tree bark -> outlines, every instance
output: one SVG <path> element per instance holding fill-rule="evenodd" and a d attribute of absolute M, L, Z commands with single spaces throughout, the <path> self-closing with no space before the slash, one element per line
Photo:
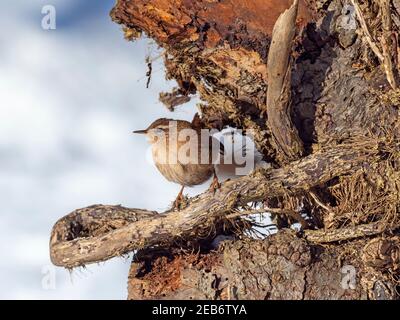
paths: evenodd
<path fill-rule="evenodd" d="M 342 145 L 326 150 L 318 152 L 313 155 L 293 163 L 289 166 L 277 169 L 260 169 L 247 176 L 225 182 L 215 193 L 211 190 L 191 200 L 183 210 L 166 212 L 161 214 L 138 209 L 129 209 L 118 206 L 96 206 L 80 209 L 61 219 L 56 223 L 53 229 L 50 244 L 52 263 L 69 268 L 80 266 L 89 263 L 103 261 L 136 249 L 171 246 L 180 239 L 189 240 L 211 232 L 214 226 L 226 216 L 234 211 L 237 206 L 243 206 L 250 202 L 266 200 L 289 193 L 296 194 L 329 181 L 344 174 L 350 174 L 363 168 L 366 163 L 373 163 L 373 157 L 379 162 L 379 148 L 376 142 L 369 140 L 352 143 L 346 146 Z"/>
<path fill-rule="evenodd" d="M 210 191 L 188 200 L 182 210 L 159 213 L 140 209 L 98 205 L 77 210 L 56 222 L 49 242 L 53 264 L 71 268 L 135 251 L 128 282 L 129 299 L 399 299 L 396 288 L 399 275 L 400 145 L 398 70 L 398 37 L 400 22 L 399 1 L 379 0 L 261 0 L 245 1 L 223 0 L 118 0 L 111 13 L 112 20 L 124 26 L 125 37 L 130 41 L 144 33 L 163 47 L 167 78 L 177 80 L 177 87 L 170 93 L 161 93 L 160 98 L 170 110 L 187 101 L 197 92 L 202 101 L 199 106 L 203 127 L 220 129 L 229 126 L 240 129 L 251 135 L 264 159 L 272 164 L 271 169 L 260 168 L 249 175 L 224 182 L 215 194 Z M 248 235 L 259 227 L 246 216 L 269 210 L 278 232 L 259 240 Z M 293 231 L 294 223 L 301 223 L 300 231 Z"/>
<path fill-rule="evenodd" d="M 298 13 L 299 2 L 296 0 L 290 8 L 279 17 L 272 32 L 271 45 L 269 51 L 267 65 L 268 80 L 267 100 L 266 113 L 268 116 L 268 122 L 267 124 L 271 131 L 279 162 L 284 163 L 289 163 L 301 157 L 303 153 L 303 143 L 300 138 L 297 131 L 292 122 L 291 117 L 291 71 L 292 63 L 291 59 L 292 45 L 295 35 L 295 24 Z"/>
<path fill-rule="evenodd" d="M 150 256 L 138 256 L 131 266 L 128 285 L 129 299 L 227 299 L 231 300 L 250 299 L 262 300 L 289 299 L 301 300 L 318 299 L 392 299 L 396 297 L 395 286 L 382 272 L 367 266 L 357 253 L 345 255 L 346 247 L 323 247 L 311 244 L 299 238 L 294 231 L 286 229 L 264 240 L 242 241 L 223 241 L 218 250 L 206 254 L 155 252 Z M 350 249 L 356 248 L 361 251 L 365 251 L 361 241 L 356 246 L 352 245 Z"/>

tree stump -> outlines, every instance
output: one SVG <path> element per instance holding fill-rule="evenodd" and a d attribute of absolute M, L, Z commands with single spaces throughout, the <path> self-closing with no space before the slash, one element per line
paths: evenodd
<path fill-rule="evenodd" d="M 225 0 L 118 0 L 111 13 L 112 20 L 124 26 L 125 39 L 134 40 L 143 34 L 154 39 L 163 50 L 168 79 L 176 79 L 178 86 L 170 93 L 161 93 L 160 98 L 170 110 L 187 101 L 197 92 L 202 101 L 199 106 L 202 127 L 220 130 L 228 126 L 244 130 L 251 135 L 264 160 L 271 164 L 271 168 L 259 168 L 249 175 L 224 182 L 215 195 L 210 191 L 188 200 L 184 209 L 160 213 L 139 209 L 97 205 L 77 210 L 58 221 L 52 231 L 50 248 L 53 264 L 70 268 L 104 260 L 136 250 L 128 279 L 128 299 L 398 299 L 400 251 L 399 235 L 400 223 L 400 135 L 399 116 L 400 92 L 398 88 L 400 8 L 399 1 L 355 0 L 260 0 L 247 1 Z M 249 209 L 252 204 L 260 205 L 273 216 L 279 231 L 260 240 L 248 235 L 255 226 L 244 217 L 258 211 Z M 292 228 L 296 222 L 302 225 L 297 231 Z"/>

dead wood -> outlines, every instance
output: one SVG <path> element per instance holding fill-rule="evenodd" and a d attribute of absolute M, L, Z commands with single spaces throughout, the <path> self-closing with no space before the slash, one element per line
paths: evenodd
<path fill-rule="evenodd" d="M 398 89 L 398 72 L 397 67 L 395 61 L 397 61 L 397 50 L 396 37 L 393 32 L 391 10 L 391 0 L 381 0 L 380 6 L 381 10 L 382 22 L 382 26 L 383 30 L 382 35 L 381 42 L 383 50 L 383 62 L 387 78 L 389 83 L 393 89 Z"/>
<path fill-rule="evenodd" d="M 305 230 L 305 238 L 309 241 L 315 243 L 326 243 L 342 241 L 371 236 L 398 229 L 400 226 L 400 222 L 393 225 L 388 224 L 381 221 L 377 222 L 373 222 L 369 224 L 352 226 L 331 230 Z"/>
<path fill-rule="evenodd" d="M 327 182 L 344 174 L 350 174 L 362 169 L 366 161 L 379 160 L 379 145 L 372 140 L 367 139 L 321 151 L 293 163 L 289 166 L 277 169 L 259 169 L 250 175 L 225 182 L 217 192 L 209 191 L 192 199 L 184 209 L 160 214 L 138 209 L 129 209 L 118 206 L 104 206 L 98 205 L 78 210 L 59 220 L 53 228 L 50 244 L 51 259 L 54 264 L 69 268 L 106 260 L 137 249 L 156 247 L 167 247 L 180 239 L 187 239 L 199 237 L 210 232 L 217 222 L 237 207 L 255 201 L 262 201 L 289 193 L 295 194 Z"/>
<path fill-rule="evenodd" d="M 112 20 L 123 25 L 126 39 L 133 40 L 144 34 L 154 39 L 163 50 L 167 79 L 175 79 L 178 86 L 173 92 L 159 97 L 171 110 L 197 93 L 202 101 L 198 106 L 203 127 L 221 129 L 229 126 L 250 132 L 257 147 L 273 168 L 260 168 L 248 176 L 225 182 L 215 194 L 207 192 L 189 200 L 182 210 L 159 213 L 138 209 L 99 205 L 77 210 L 58 221 L 53 229 L 50 244 L 51 257 L 54 264 L 70 268 L 104 260 L 136 250 L 129 278 L 129 298 L 142 299 L 180 298 L 227 299 L 398 299 L 396 288 L 399 279 L 400 139 L 398 78 L 399 56 L 400 6 L 398 0 L 278 0 L 237 1 L 233 0 L 118 0 L 111 13 Z M 276 217 L 277 234 L 258 240 L 247 235 L 255 226 L 242 217 L 260 211 L 260 205 Z M 343 273 L 355 269 L 356 283 L 343 283 Z M 286 230 L 298 221 L 302 225 L 298 233 Z M 219 237 L 231 239 L 217 245 Z"/>
<path fill-rule="evenodd" d="M 298 237 L 293 230 L 286 229 L 263 240 L 249 241 L 224 241 L 217 250 L 207 254 L 188 253 L 172 254 L 168 252 L 155 252 L 151 255 L 143 256 L 139 254 L 132 264 L 129 277 L 129 299 L 219 299 L 234 300 L 249 299 L 264 300 L 287 299 L 296 300 L 307 299 L 393 299 L 396 295 L 396 289 L 389 277 L 380 271 L 365 265 L 359 258 L 359 252 L 363 250 L 363 243 L 358 243 L 352 246 L 333 247 L 323 247 L 311 244 Z M 381 251 L 380 261 L 392 261 L 390 255 L 391 250 Z M 364 252 L 371 252 L 367 259 L 371 263 L 375 252 L 371 246 Z M 354 277 L 352 281 L 347 280 L 346 275 L 354 270 Z"/>
<path fill-rule="evenodd" d="M 368 27 L 361 9 L 358 3 L 358 0 L 351 0 L 352 3 L 355 9 L 356 14 L 361 26 L 365 36 L 367 42 L 372 50 L 379 59 L 380 61 L 384 61 L 384 57 L 376 43 L 377 42 L 373 39 Z"/>
<path fill-rule="evenodd" d="M 303 152 L 303 144 L 292 122 L 291 117 L 291 58 L 292 46 L 295 34 L 295 24 L 298 12 L 298 0 L 295 0 L 292 6 L 279 17 L 273 29 L 267 64 L 268 84 L 266 113 L 268 116 L 268 125 L 274 139 L 275 144 L 280 162 L 287 163 L 300 158 Z"/>

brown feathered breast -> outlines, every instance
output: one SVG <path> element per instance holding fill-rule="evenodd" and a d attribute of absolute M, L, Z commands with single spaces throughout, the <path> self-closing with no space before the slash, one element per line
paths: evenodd
<path fill-rule="evenodd" d="M 170 146 L 170 134 L 167 129 L 165 139 L 160 140 L 152 145 L 152 152 L 154 163 L 162 175 L 168 180 L 179 184 L 183 186 L 192 186 L 201 184 L 208 180 L 212 175 L 214 171 L 214 167 L 212 153 L 212 143 L 206 143 L 200 138 L 201 136 L 200 129 L 194 129 L 189 121 L 175 120 L 177 124 L 177 128 L 178 132 L 184 129 L 190 129 L 196 132 L 196 137 L 188 142 L 175 139 L 171 140 L 177 142 L 177 147 Z M 179 153 L 185 153 L 188 149 L 188 143 L 195 143 L 193 148 L 189 148 L 190 151 L 197 147 L 197 160 L 190 158 L 189 163 L 180 161 Z M 208 163 L 200 164 L 202 152 L 208 154 Z M 156 126 L 171 120 L 169 119 L 159 119 L 155 126 Z M 214 158 L 218 158 L 215 153 L 219 153 L 219 149 L 215 147 L 214 154 Z M 210 140 L 215 138 L 209 137 Z M 150 128 L 154 126 L 151 124 Z"/>

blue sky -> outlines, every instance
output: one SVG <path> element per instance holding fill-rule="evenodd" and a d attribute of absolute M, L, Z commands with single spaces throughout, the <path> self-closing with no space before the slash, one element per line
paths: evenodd
<path fill-rule="evenodd" d="M 0 262 L 0 299 L 126 299 L 126 284 L 130 259 L 119 258 L 70 273 L 62 268 L 54 268 L 49 261 L 48 243 L 51 227 L 59 218 L 75 209 L 96 203 L 115 204 L 159 210 L 166 209 L 179 191 L 179 186 L 169 183 L 159 175 L 150 161 L 147 143 L 143 138 L 132 135 L 130 131 L 144 127 L 157 118 L 167 116 L 190 120 L 195 112 L 194 103 L 182 107 L 172 115 L 158 101 L 158 92 L 172 88 L 173 83 L 165 81 L 162 63 L 156 61 L 150 89 L 146 89 L 146 66 L 144 62 L 145 54 L 157 55 L 157 48 L 150 40 L 145 39 L 132 43 L 124 40 L 121 27 L 113 23 L 108 15 L 115 1 L 64 0 L 60 1 L 15 0 L 3 5 L 0 14 L 0 131 L 0 248 L 2 255 Z M 46 30 L 41 29 L 42 5 L 54 4 L 57 14 L 57 30 Z M 207 186 L 188 191 L 194 194 Z M 53 279 L 50 286 L 46 284 L 49 277 Z"/>

